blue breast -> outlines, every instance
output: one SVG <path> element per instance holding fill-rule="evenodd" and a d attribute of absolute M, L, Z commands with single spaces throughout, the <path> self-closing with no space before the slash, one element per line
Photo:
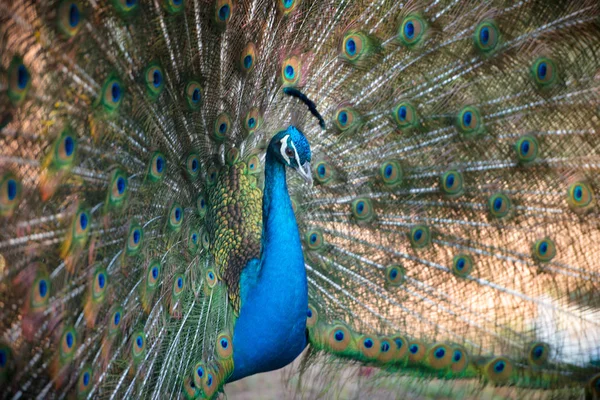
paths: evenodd
<path fill-rule="evenodd" d="M 287 190 L 285 171 L 285 167 L 267 154 L 265 173 L 265 190 L 263 198 L 263 229 L 261 259 L 251 261 L 242 274 L 240 282 L 241 296 L 241 305 L 239 317 L 235 325 L 233 338 L 234 348 L 234 372 L 229 382 L 257 373 L 278 369 L 290 363 L 300 354 L 307 344 L 306 333 L 306 313 L 308 306 L 308 290 L 302 250 L 298 229 Z"/>

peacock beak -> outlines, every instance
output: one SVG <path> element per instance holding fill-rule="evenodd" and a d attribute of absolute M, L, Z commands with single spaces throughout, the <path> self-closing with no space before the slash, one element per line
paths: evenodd
<path fill-rule="evenodd" d="M 310 162 L 306 162 L 300 166 L 297 170 L 304 180 L 308 183 L 309 187 L 312 187 L 313 181 L 310 164 Z"/>

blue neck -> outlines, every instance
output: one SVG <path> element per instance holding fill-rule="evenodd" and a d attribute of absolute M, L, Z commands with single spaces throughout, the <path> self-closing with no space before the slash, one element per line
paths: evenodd
<path fill-rule="evenodd" d="M 306 345 L 306 313 L 308 306 L 308 292 L 306 275 L 300 237 L 287 188 L 285 166 L 278 162 L 269 149 L 267 153 L 265 175 L 265 187 L 263 197 L 263 226 L 261 258 L 260 262 L 250 262 L 243 272 L 240 280 L 241 304 L 240 314 L 235 326 L 233 338 L 234 346 L 234 374 L 228 381 L 233 381 L 252 374 L 278 369 L 292 362 L 302 351 Z"/>
<path fill-rule="evenodd" d="M 273 257 L 274 253 L 264 250 L 268 247 L 271 251 L 280 250 L 284 253 L 296 255 L 303 259 L 300 238 L 297 225 L 288 192 L 285 166 L 276 160 L 269 150 L 267 153 L 265 169 L 265 185 L 263 197 L 263 227 L 261 257 L 262 261 Z M 302 265 L 302 272 L 306 281 L 304 265 Z M 285 233 L 285 237 L 280 236 Z"/>

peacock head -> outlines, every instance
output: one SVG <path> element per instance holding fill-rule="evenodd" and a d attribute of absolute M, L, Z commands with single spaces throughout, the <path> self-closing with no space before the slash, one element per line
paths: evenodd
<path fill-rule="evenodd" d="M 303 133 L 294 126 L 290 126 L 285 130 L 279 132 L 271 139 L 268 150 L 280 163 L 294 169 L 304 178 L 307 183 L 312 184 L 312 178 L 310 165 L 311 157 L 311 152 L 309 143 Z"/>

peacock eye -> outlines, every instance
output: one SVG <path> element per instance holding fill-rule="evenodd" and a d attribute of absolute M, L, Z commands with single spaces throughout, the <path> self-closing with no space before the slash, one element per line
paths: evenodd
<path fill-rule="evenodd" d="M 289 148 L 286 148 L 285 152 L 288 157 L 292 157 L 294 154 L 294 153 L 292 149 L 288 147 Z"/>

